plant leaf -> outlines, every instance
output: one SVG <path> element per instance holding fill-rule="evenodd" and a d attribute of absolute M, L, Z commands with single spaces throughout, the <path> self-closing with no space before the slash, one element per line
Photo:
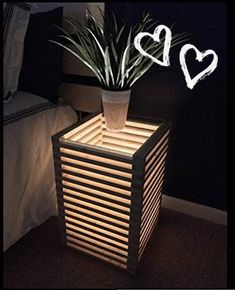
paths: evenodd
<path fill-rule="evenodd" d="M 85 27 L 91 34 L 95 40 L 100 50 L 103 57 L 105 57 L 105 54 L 99 42 L 96 37 L 93 33 L 89 28 Z"/>
<path fill-rule="evenodd" d="M 98 74 L 97 73 L 91 65 L 85 60 L 72 50 L 58 42 L 51 40 L 49 40 L 49 41 L 58 45 L 70 52 L 72 54 L 82 62 L 89 68 L 91 69 L 99 80 L 101 83 L 102 81 L 102 76 L 101 76 Z"/>

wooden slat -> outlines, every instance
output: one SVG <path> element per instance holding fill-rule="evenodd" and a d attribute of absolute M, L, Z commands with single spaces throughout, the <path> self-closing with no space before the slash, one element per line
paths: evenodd
<path fill-rule="evenodd" d="M 163 140 L 165 143 L 165 138 L 169 138 L 168 137 L 170 131 L 168 130 L 163 136 L 160 140 L 149 153 L 146 157 L 146 162 L 148 162 L 150 158 L 151 158 L 154 153 L 155 155 L 155 152 L 159 146 L 161 143 L 162 145 Z"/>
<path fill-rule="evenodd" d="M 167 153 L 165 152 L 166 153 L 162 152 L 164 153 L 163 156 L 159 156 L 162 158 L 156 163 L 157 165 L 152 171 L 146 180 L 145 179 L 144 186 L 144 190 L 148 191 L 149 188 L 152 184 L 154 179 L 154 175 L 155 177 L 157 176 L 159 171 L 163 168 L 165 164 L 165 160 Z"/>
<path fill-rule="evenodd" d="M 126 250 L 128 249 L 128 247 L 127 243 L 123 243 L 121 240 L 121 242 L 102 234 L 98 234 L 94 232 L 92 232 L 80 226 L 81 227 L 78 227 L 70 223 L 66 222 L 66 228 L 72 230 L 80 235 L 82 235 L 86 237 L 90 237 L 103 241 L 121 249 Z"/>
<path fill-rule="evenodd" d="M 146 123 L 143 121 L 135 120 L 135 121 L 127 119 L 126 122 L 126 126 L 128 126 L 144 129 L 151 130 L 155 131 L 159 126 L 160 125 L 156 125 L 152 123 L 153 124 L 147 123 Z M 102 118 L 102 123 L 105 123 L 105 119 L 103 115 L 101 118 Z"/>
<path fill-rule="evenodd" d="M 124 148 L 123 147 L 121 151 L 120 145 L 118 149 L 109 147 L 109 148 L 106 147 L 104 142 L 101 143 L 102 146 L 93 146 L 87 143 L 80 143 L 69 139 L 65 140 L 61 139 L 61 144 L 66 145 L 77 148 L 77 152 L 78 151 L 86 153 L 93 153 L 94 156 L 98 156 L 105 157 L 110 156 L 110 160 L 114 159 L 119 160 L 122 162 L 127 162 L 132 160 L 132 155 L 133 155 L 130 151 L 130 150 Z"/>
<path fill-rule="evenodd" d="M 154 229 L 156 224 L 159 217 L 159 212 L 156 212 L 156 214 L 154 218 L 151 223 L 151 224 L 148 229 L 150 230 L 146 233 L 145 238 L 144 240 L 143 238 L 141 245 L 140 243 L 139 253 L 141 256 L 147 244 L 149 239 L 150 239 L 152 232 Z"/>
<path fill-rule="evenodd" d="M 98 134 L 88 140 L 89 144 L 96 146 L 95 145 L 97 146 L 102 143 L 101 138 L 102 140 L 102 134 L 100 131 Z"/>
<path fill-rule="evenodd" d="M 167 147 L 168 139 L 166 139 L 164 143 L 160 146 L 158 147 L 156 151 L 154 151 L 154 155 L 152 157 L 148 162 L 146 165 L 145 170 L 147 176 L 148 174 L 148 172 L 152 166 L 153 162 L 154 164 L 156 159 L 159 155 L 161 155 L 163 151 L 167 149 Z"/>
<path fill-rule="evenodd" d="M 80 129 L 85 128 L 89 125 L 92 124 L 98 120 L 101 120 L 101 116 L 103 115 L 99 114 L 98 115 L 92 118 L 84 123 L 80 125 L 78 123 L 78 125 Z M 71 138 L 74 134 L 76 134 L 78 129 L 76 128 L 78 127 L 75 128 L 62 136 L 65 139 Z"/>
<path fill-rule="evenodd" d="M 148 222 L 149 218 L 152 215 L 150 214 L 156 211 L 158 206 L 160 206 L 161 198 L 161 188 L 160 188 L 157 193 L 154 197 L 154 199 L 153 199 L 151 204 L 149 204 L 148 209 L 149 210 L 145 212 L 146 214 L 142 216 L 141 223 L 141 235 L 145 227 L 147 222 Z"/>
<path fill-rule="evenodd" d="M 119 235 L 122 235 L 126 237 L 128 236 L 128 230 L 124 230 L 121 228 L 112 225 L 107 222 L 101 222 L 98 220 L 94 218 L 88 218 L 88 217 L 81 214 L 75 213 L 74 212 L 69 210 L 65 210 L 65 217 L 70 217 L 75 219 L 78 221 L 84 222 L 84 223 L 88 224 L 88 228 L 90 224 L 91 225 L 95 226 L 94 225 L 102 229 L 106 230 L 110 230 L 110 232 L 115 233 Z M 66 221 L 66 218 L 65 219 Z"/>
<path fill-rule="evenodd" d="M 156 190 L 155 194 L 151 196 L 148 202 L 148 203 L 145 204 L 145 208 L 143 210 L 142 214 L 141 221 L 145 220 L 148 216 L 148 215 L 154 206 L 156 204 L 154 203 L 158 201 L 159 200 L 157 199 L 161 197 L 162 187 L 162 183 L 160 183 L 160 184 Z"/>
<path fill-rule="evenodd" d="M 151 186 L 152 187 L 149 187 L 147 191 L 145 190 L 143 194 L 144 198 L 143 206 L 146 202 L 146 199 L 147 201 L 150 195 L 151 195 L 153 190 L 154 190 L 155 186 L 158 185 L 160 179 L 161 181 L 164 177 L 164 169 L 165 171 L 164 165 L 160 168 L 159 169 L 158 174 L 153 178 L 153 182 Z"/>
<path fill-rule="evenodd" d="M 104 175 L 101 173 L 96 173 L 89 171 L 72 167 L 68 165 L 63 165 L 62 163 L 62 170 L 65 170 L 65 172 L 73 172 L 79 174 L 84 177 L 86 176 L 95 178 L 95 180 L 108 181 L 106 182 L 113 183 L 119 185 L 125 186 L 126 188 L 130 188 L 131 184 L 131 182 L 129 181 L 127 181 L 113 177 L 105 175 Z"/>
<path fill-rule="evenodd" d="M 69 153 L 60 152 L 55 158 L 57 159 L 55 160 L 60 160 L 60 158 L 59 156 L 72 159 L 76 161 L 83 162 L 87 163 L 87 167 L 91 168 L 96 168 L 96 166 L 97 166 L 101 167 L 106 173 L 109 169 L 116 171 L 113 173 L 121 172 L 117 175 L 125 176 L 131 178 L 132 174 L 132 173 L 131 169 L 117 166 L 112 163 L 113 164 L 103 162 L 98 160 L 87 159 L 83 157 L 75 156 L 77 155 L 72 155 Z M 102 168 L 106 168 L 106 170 L 104 169 Z M 93 166 L 94 164 L 94 167 Z"/>
<path fill-rule="evenodd" d="M 129 156 L 132 156 L 136 151 L 136 149 L 132 149 L 128 147 L 117 144 L 109 143 L 105 141 L 106 142 L 102 142 L 102 147 L 110 150 L 110 152 L 116 151 L 123 152 L 121 153 Z"/>
<path fill-rule="evenodd" d="M 83 128 L 78 127 L 76 133 L 67 139 L 68 140 L 80 142 L 84 142 L 86 141 L 81 141 L 84 139 L 92 133 L 96 132 L 97 133 L 101 133 L 101 121 L 99 120 L 95 121 L 97 122 L 93 122 L 93 123 L 88 125 Z"/>
<path fill-rule="evenodd" d="M 122 228 L 126 228 L 127 229 L 129 228 L 129 224 L 128 222 L 124 222 L 106 215 L 95 212 L 93 210 L 89 210 L 81 207 L 76 206 L 70 203 L 65 202 L 63 203 L 66 210 L 67 207 L 67 209 L 75 211 L 75 212 L 83 214 L 85 216 L 96 218 L 98 220 L 104 221 L 108 221 L 110 224 L 117 225 Z"/>
<path fill-rule="evenodd" d="M 78 191 L 74 191 L 64 188 L 63 190 L 64 194 L 65 194 L 70 197 L 79 198 L 79 200 L 82 200 L 94 203 L 95 204 L 99 204 L 109 208 L 118 209 L 123 211 L 121 212 L 125 212 L 129 213 L 130 211 L 130 209 L 128 205 L 120 203 L 117 203 L 117 201 L 111 200 L 106 198 L 106 199 L 92 195 L 82 193 Z"/>
<path fill-rule="evenodd" d="M 88 237 L 77 233 L 68 229 L 66 229 L 66 234 L 74 237 L 78 239 L 82 240 L 86 242 L 89 242 L 96 245 L 101 246 L 107 249 L 122 255 L 125 256 L 127 256 L 128 253 L 127 250 L 121 249 L 109 244 L 109 243 L 103 241 L 97 240 L 97 238 Z"/>
<path fill-rule="evenodd" d="M 108 192 L 114 192 L 122 194 L 125 196 L 129 196 L 131 195 L 131 191 L 130 190 L 126 190 L 118 187 L 113 186 L 99 182 L 94 181 L 79 177 L 79 178 L 71 174 L 63 173 L 62 174 L 63 181 L 66 181 L 73 182 L 79 185 L 97 188 L 99 190 L 104 190 Z"/>
<path fill-rule="evenodd" d="M 91 144 L 90 139 L 91 141 L 94 137 L 96 141 L 98 137 L 101 141 L 102 136 L 101 131 L 99 128 L 94 128 L 96 129 L 87 132 L 87 134 L 75 141 L 83 143 Z"/>
<path fill-rule="evenodd" d="M 121 261 L 121 262 L 127 262 L 127 258 L 125 257 L 123 257 L 117 254 L 115 254 L 100 247 L 98 247 L 89 243 L 73 238 L 69 236 L 67 236 L 67 240 L 70 242 L 74 243 L 80 246 L 82 246 L 88 248 L 93 251 L 94 249 L 97 252 L 101 253 L 103 255 L 109 256 L 110 258 Z"/>
<path fill-rule="evenodd" d="M 76 188 L 63 184 L 63 191 L 68 192 L 76 196 L 80 196 L 78 195 L 80 194 L 97 198 L 114 203 L 115 203 L 122 206 L 129 207 L 131 203 L 130 198 L 125 198 L 122 196 L 114 194 L 110 194 L 106 192 L 96 190 L 91 190 L 88 188 L 84 186 L 83 187 L 81 186 L 77 188 Z"/>
<path fill-rule="evenodd" d="M 108 164 L 106 163 L 111 164 L 120 168 L 124 167 L 122 168 L 132 169 L 132 163 L 127 160 L 125 160 L 125 162 L 123 157 L 122 159 L 123 161 L 115 160 L 115 156 L 114 158 L 108 158 L 101 156 L 95 155 L 95 152 L 92 154 L 84 152 L 82 152 L 78 150 L 72 146 L 68 146 L 68 144 L 60 144 L 62 145 L 60 150 L 62 153 L 66 153 L 75 156 L 82 157 L 82 158 L 94 161 L 98 161 L 99 162 L 104 164 L 102 165 Z M 65 148 L 68 147 L 70 148 Z"/>
<path fill-rule="evenodd" d="M 155 131 L 146 129 L 134 127 L 125 126 L 121 131 L 122 132 L 135 135 L 141 136 L 149 138 L 153 133 Z"/>
<path fill-rule="evenodd" d="M 112 200 L 116 202 L 119 204 L 129 205 L 130 203 L 131 197 L 129 196 L 124 196 L 120 194 L 112 192 L 111 193 L 106 191 L 100 190 L 95 189 L 84 186 L 79 185 L 67 182 L 65 183 L 61 183 L 64 185 L 60 186 L 64 189 L 64 188 L 77 192 L 82 192 L 82 193 L 96 197 L 96 196 L 101 197 L 108 200 Z"/>
<path fill-rule="evenodd" d="M 67 245 L 81 251 L 82 252 L 84 252 L 88 254 L 96 257 L 105 261 L 113 264 L 119 267 L 126 269 L 127 267 L 126 265 L 119 262 L 117 262 L 109 258 L 102 256 L 101 254 L 95 253 L 89 250 L 82 248 L 84 247 L 77 246 L 72 243 L 69 243 L 68 241 Z"/>
<path fill-rule="evenodd" d="M 157 128 L 160 126 L 158 125 L 150 124 L 142 122 L 133 121 L 127 120 L 126 123 L 127 126 L 129 126 L 138 128 L 150 130 L 154 131 L 158 129 Z"/>
<path fill-rule="evenodd" d="M 111 237 L 110 235 L 100 231 L 96 231 L 98 230 L 95 228 L 92 229 L 92 230 L 85 225 L 82 225 L 81 222 L 78 226 L 77 222 L 76 224 L 72 219 L 69 221 L 64 220 L 66 224 L 68 223 L 73 226 L 73 229 L 78 232 L 81 230 L 84 230 L 90 233 L 92 236 L 96 234 L 105 238 L 112 239 L 116 245 L 117 242 L 123 244 L 128 245 L 128 242 L 127 242 L 123 240 L 119 238 L 121 237 L 117 237 L 113 235 Z M 65 226 L 68 227 L 67 225 Z"/>
<path fill-rule="evenodd" d="M 86 228 L 92 232 L 95 231 L 99 233 L 102 233 L 106 235 L 106 236 L 113 237 L 121 241 L 128 242 L 128 237 L 125 237 L 120 234 L 116 234 L 109 230 L 102 229 L 101 227 L 94 226 L 85 222 L 80 221 L 77 219 L 76 219 L 69 217 L 65 216 L 65 221 L 69 222 L 73 222 L 74 225 L 75 223 L 78 227 L 81 226 L 82 226 Z"/>
<path fill-rule="evenodd" d="M 89 216 L 85 215 L 82 213 L 76 212 L 73 210 L 65 208 L 64 214 L 65 216 L 69 216 L 73 218 L 78 218 L 78 220 L 79 220 L 93 224 L 95 224 L 102 227 L 103 228 L 109 228 L 115 232 L 118 233 L 120 233 L 126 236 L 128 235 L 128 228 L 124 228 L 119 225 L 114 225 L 108 221 L 106 220 L 97 219 L 97 217 L 93 215 L 94 216 Z"/>
<path fill-rule="evenodd" d="M 145 142 L 138 150 L 136 153 L 138 152 L 138 155 L 145 159 L 147 163 L 150 158 L 149 157 L 149 155 L 156 144 L 158 144 L 166 132 L 170 127 L 171 126 L 169 122 L 162 122 L 159 127 Z"/>
<path fill-rule="evenodd" d="M 147 200 L 144 200 L 143 206 L 142 209 L 142 216 L 144 216 L 146 211 L 146 208 L 148 208 L 149 204 L 152 204 L 152 200 L 153 200 L 156 194 L 158 194 L 159 190 L 161 190 L 163 182 L 163 179 L 160 179 L 157 184 L 156 187 L 153 188 L 151 195 L 150 194 Z"/>
<path fill-rule="evenodd" d="M 113 144 L 117 144 L 119 145 L 128 147 L 134 150 L 138 149 L 142 144 L 142 143 L 134 141 L 129 140 L 125 140 L 113 137 L 107 136 L 104 135 L 102 139 L 103 142 Z"/>
<path fill-rule="evenodd" d="M 101 212 L 105 213 L 109 213 L 114 216 L 117 217 L 119 217 L 125 220 L 129 220 L 129 215 L 127 214 L 120 213 L 120 212 L 105 208 L 101 206 L 95 205 L 89 202 L 87 202 L 73 198 L 65 196 L 64 195 L 64 200 L 68 202 L 68 203 L 72 202 L 78 206 L 79 205 L 83 205 L 90 209 L 96 209 L 100 211 Z"/>
<path fill-rule="evenodd" d="M 78 160 L 75 159 L 62 156 L 61 157 L 61 162 L 66 165 L 71 166 L 85 170 L 91 172 L 93 172 L 104 175 L 109 176 L 127 181 L 131 182 L 131 180 L 132 174 L 130 173 L 125 172 L 98 165 L 93 164 L 91 163 Z"/>
<path fill-rule="evenodd" d="M 113 137 L 117 139 L 126 140 L 128 140 L 138 142 L 143 144 L 148 138 L 143 136 L 133 134 L 129 134 L 124 132 L 115 132 L 107 131 L 103 131 L 103 136 L 106 137 L 104 136 Z"/>
<path fill-rule="evenodd" d="M 155 226 L 156 223 L 155 223 L 159 216 L 159 209 L 161 208 L 158 208 L 158 211 L 154 212 L 154 214 L 150 222 L 148 227 L 145 227 L 145 231 L 142 235 L 141 238 L 142 238 L 140 242 L 140 252 L 141 250 L 141 249 L 145 247 L 148 241 L 151 236 L 152 231 Z"/>

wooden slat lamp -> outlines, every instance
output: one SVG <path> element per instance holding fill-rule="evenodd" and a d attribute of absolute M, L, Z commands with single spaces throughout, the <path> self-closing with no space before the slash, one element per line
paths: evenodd
<path fill-rule="evenodd" d="M 77 124 L 66 129 L 52 137 L 54 153 L 60 231 L 62 244 L 79 251 L 93 256 L 134 273 L 159 216 L 164 170 L 170 127 L 170 123 L 163 121 L 151 122 L 144 120 L 128 119 L 125 128 L 119 132 L 106 131 L 103 114 L 98 113 Z"/>

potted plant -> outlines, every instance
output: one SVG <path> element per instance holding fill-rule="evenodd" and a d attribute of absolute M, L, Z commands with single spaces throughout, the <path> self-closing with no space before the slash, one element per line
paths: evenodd
<path fill-rule="evenodd" d="M 114 13 L 113 12 L 111 21 L 107 22 L 103 11 L 99 9 L 103 19 L 103 24 L 97 21 L 87 9 L 86 12 L 83 25 L 77 20 L 71 17 L 66 20 L 72 27 L 74 34 L 70 34 L 59 27 L 64 34 L 59 36 L 67 40 L 66 41 L 74 48 L 72 49 L 65 44 L 50 40 L 65 49 L 81 61 L 90 69 L 91 69 L 100 82 L 102 99 L 106 128 L 112 131 L 118 131 L 124 128 L 127 114 L 132 85 L 154 64 L 151 58 L 145 57 L 135 48 L 133 43 L 136 35 L 140 32 L 145 32 L 158 23 L 152 21 L 149 13 L 145 14 L 140 22 L 133 26 L 126 23 L 118 24 Z M 160 42 L 153 42 L 153 38 L 143 39 L 142 48 L 149 54 L 156 58 L 161 57 L 163 53 L 164 41 Z M 171 47 L 186 40 L 184 32 L 182 34 L 177 34 L 172 37 Z"/>

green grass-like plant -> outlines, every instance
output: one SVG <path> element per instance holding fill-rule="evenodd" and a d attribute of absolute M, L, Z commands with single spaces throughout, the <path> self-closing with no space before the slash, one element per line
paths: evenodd
<path fill-rule="evenodd" d="M 141 22 L 134 25 L 129 25 L 126 23 L 118 24 L 114 13 L 112 13 L 112 19 L 111 23 L 106 23 L 104 13 L 100 8 L 99 10 L 102 16 L 103 22 L 98 22 L 87 8 L 85 16 L 83 14 L 84 23 L 83 25 L 77 20 L 71 17 L 65 20 L 72 26 L 73 34 L 70 34 L 63 29 L 59 28 L 64 34 L 59 36 L 65 39 L 69 45 L 52 40 L 50 41 L 62 47 L 72 54 L 93 71 L 100 83 L 103 89 L 117 91 L 130 89 L 135 82 L 146 72 L 147 72 L 154 63 L 151 59 L 140 54 L 138 50 L 134 46 L 134 37 L 140 32 L 149 32 L 152 27 L 154 28 L 158 22 L 151 19 L 149 13 L 144 13 Z M 143 39 L 142 43 L 142 48 L 148 53 L 156 58 L 160 58 L 163 55 L 164 41 L 154 42 L 150 36 L 147 40 Z M 183 42 L 188 38 L 186 33 L 172 35 L 171 47 Z"/>

